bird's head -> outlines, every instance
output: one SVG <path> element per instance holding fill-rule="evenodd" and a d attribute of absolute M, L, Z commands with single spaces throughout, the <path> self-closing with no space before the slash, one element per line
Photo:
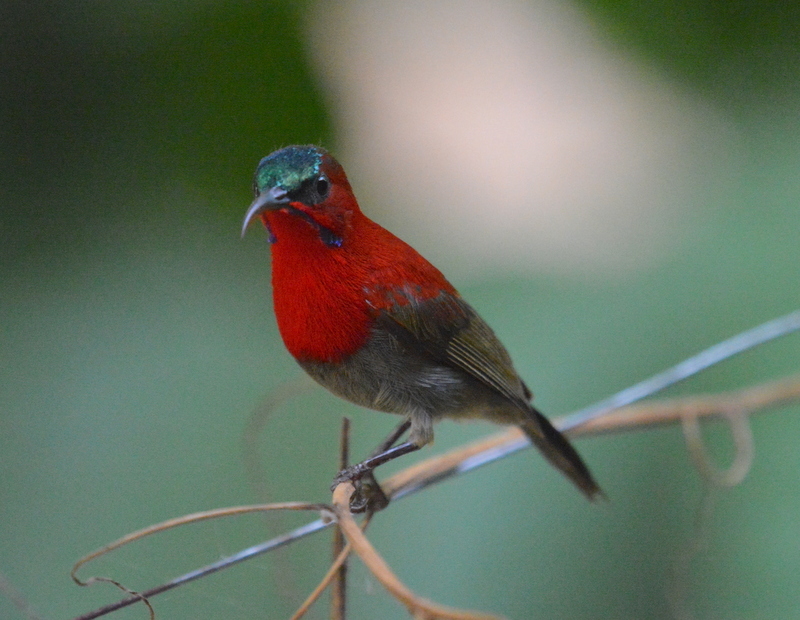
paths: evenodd
<path fill-rule="evenodd" d="M 285 147 L 263 158 L 258 165 L 254 177 L 255 198 L 246 213 L 242 229 L 243 236 L 251 221 L 260 215 L 266 224 L 269 212 L 280 211 L 304 220 L 318 231 L 321 240 L 330 247 L 337 247 L 341 245 L 353 214 L 359 212 L 357 203 L 343 169 L 337 161 L 324 150 L 314 145 Z"/>

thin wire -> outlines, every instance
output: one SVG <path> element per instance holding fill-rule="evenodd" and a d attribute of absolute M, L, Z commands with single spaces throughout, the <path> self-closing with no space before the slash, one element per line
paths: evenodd
<path fill-rule="evenodd" d="M 652 377 L 623 390 L 612 396 L 566 417 L 559 426 L 559 430 L 568 431 L 604 414 L 610 410 L 625 406 L 665 389 L 709 367 L 740 353 L 792 332 L 800 329 L 800 309 L 782 317 L 769 321 L 710 347 L 699 353 Z"/>
<path fill-rule="evenodd" d="M 72 620 L 91 620 L 141 601 L 141 597 L 150 598 L 184 584 L 234 565 L 246 560 L 286 545 L 296 540 L 328 527 L 334 522 L 328 520 L 318 519 L 290 532 L 259 544 L 255 545 L 212 563 L 184 574 L 170 581 L 146 591 L 140 592 L 140 597 L 130 597 L 77 617 Z"/>
<path fill-rule="evenodd" d="M 800 309 L 784 316 L 767 322 L 712 346 L 668 369 L 597 403 L 561 419 L 556 425 L 559 431 L 571 430 L 614 409 L 627 405 L 652 395 L 722 361 L 774 339 L 791 333 L 800 329 Z M 319 519 L 285 534 L 246 549 L 208 565 L 185 574 L 140 595 L 149 598 L 188 582 L 283 546 L 327 527 L 333 523 Z M 405 487 L 393 496 L 393 501 L 420 491 L 424 488 L 490 463 L 510 455 L 529 446 L 530 442 L 525 437 L 463 460 L 459 465 L 435 478 L 411 487 Z M 75 618 L 74 620 L 90 620 L 140 601 L 140 598 L 132 597 Z"/>

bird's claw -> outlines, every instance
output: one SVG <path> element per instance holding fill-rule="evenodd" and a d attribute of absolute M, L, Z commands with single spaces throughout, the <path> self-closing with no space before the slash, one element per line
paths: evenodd
<path fill-rule="evenodd" d="M 340 471 L 335 478 L 331 490 L 343 482 L 351 482 L 355 489 L 349 504 L 351 513 L 375 512 L 386 508 L 389 503 L 389 499 L 384 492 L 374 477 L 373 470 L 360 463 Z"/>
<path fill-rule="evenodd" d="M 359 482 L 364 475 L 372 471 L 363 465 L 363 463 L 358 463 L 340 471 L 335 477 L 331 489 L 332 492 L 338 485 L 345 482 L 352 482 L 357 487 Z"/>

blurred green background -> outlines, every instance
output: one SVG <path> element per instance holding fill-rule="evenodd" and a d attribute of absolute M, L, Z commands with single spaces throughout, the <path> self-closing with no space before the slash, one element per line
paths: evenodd
<path fill-rule="evenodd" d="M 240 220 L 250 200 L 250 176 L 259 158 L 287 143 L 321 143 L 335 152 L 342 133 L 309 52 L 309 18 L 322 25 L 333 3 L 9 0 L 0 8 L 0 573 L 43 619 L 70 618 L 120 597 L 112 587 L 76 588 L 67 574 L 77 558 L 132 530 L 193 511 L 259 501 L 243 459 L 243 432 L 255 408 L 278 386 L 300 374 L 277 335 L 270 304 L 268 247 L 260 230 L 239 241 Z M 619 53 L 703 104 L 734 130 L 737 156 L 705 162 L 685 226 L 659 257 L 625 273 L 576 277 L 529 273 L 454 282 L 508 343 L 542 410 L 558 415 L 601 398 L 741 330 L 800 307 L 800 4 L 663 0 L 650 2 L 581 2 L 571 5 Z M 690 547 L 703 488 L 688 459 L 679 427 L 580 440 L 578 446 L 611 500 L 592 507 L 530 451 L 397 504 L 374 521 L 370 536 L 408 586 L 441 603 L 522 618 L 664 618 L 685 618 L 800 618 L 800 466 L 798 406 L 753 418 L 756 460 L 745 483 L 718 496 L 697 558 L 677 571 L 689 587 L 668 603 L 673 572 Z M 263 484 L 273 500 L 327 501 L 341 415 L 354 420 L 354 455 L 363 454 L 387 432 L 395 420 L 351 407 L 318 390 L 276 409 L 260 440 Z M 287 618 L 325 571 L 330 537 L 324 534 L 153 599 L 159 618 Z M 285 514 L 277 518 L 241 517 L 167 533 L 101 560 L 82 573 L 107 575 L 141 591 L 306 520 Z M 733 359 L 669 392 L 674 395 L 741 387 L 797 371 L 797 335 Z M 352 618 L 404 618 L 405 614 L 355 562 L 350 585 Z M 492 431 L 489 426 L 444 423 L 426 456 Z M 732 457 L 726 428 L 710 424 L 706 435 L 721 463 Z M 447 251 L 407 238 L 448 273 Z M 6 593 L 0 593 L 0 618 L 26 618 Z M 135 606 L 112 615 L 116 618 L 147 617 Z M 370 181 L 350 175 L 356 189 Z M 323 606 L 310 617 L 327 617 Z"/>

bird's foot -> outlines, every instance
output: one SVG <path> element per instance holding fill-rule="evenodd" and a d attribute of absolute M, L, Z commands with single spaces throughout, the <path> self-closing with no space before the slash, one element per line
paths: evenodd
<path fill-rule="evenodd" d="M 363 462 L 350 466 L 338 472 L 334 479 L 331 489 L 332 492 L 339 484 L 346 482 L 353 482 L 355 484 L 363 477 L 367 474 L 372 472 L 372 468 L 367 465 Z"/>
<path fill-rule="evenodd" d="M 374 477 L 373 470 L 378 466 L 405 454 L 418 450 L 420 446 L 410 441 L 397 446 L 387 448 L 388 443 L 384 443 L 375 453 L 365 460 L 340 471 L 335 478 L 331 490 L 343 482 L 350 482 L 356 487 L 350 503 L 351 512 L 377 511 L 385 508 L 389 504 L 389 499 L 378 484 Z M 397 430 L 404 429 L 407 425 L 403 424 Z M 397 436 L 392 436 L 389 441 L 394 441 Z"/>
<path fill-rule="evenodd" d="M 362 463 L 359 463 L 340 471 L 335 478 L 331 490 L 343 482 L 352 482 L 355 490 L 350 500 L 350 513 L 376 512 L 388 507 L 389 499 L 380 486 L 374 476 L 373 470 Z"/>

